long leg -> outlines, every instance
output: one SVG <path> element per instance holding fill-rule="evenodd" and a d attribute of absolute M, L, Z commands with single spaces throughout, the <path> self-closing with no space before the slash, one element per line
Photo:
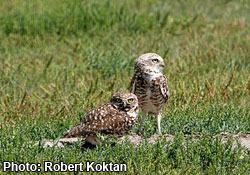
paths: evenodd
<path fill-rule="evenodd" d="M 141 129 L 144 121 L 145 119 L 146 114 L 143 112 L 142 113 L 142 117 L 140 125 L 138 130 L 137 131 L 138 135 L 139 134 L 141 133 Z"/>
<path fill-rule="evenodd" d="M 162 117 L 160 112 L 158 115 L 157 113 L 157 124 L 158 130 L 158 134 L 161 135 L 161 119 Z"/>

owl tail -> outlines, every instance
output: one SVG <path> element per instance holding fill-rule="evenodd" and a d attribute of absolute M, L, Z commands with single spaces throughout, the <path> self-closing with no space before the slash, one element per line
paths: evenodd
<path fill-rule="evenodd" d="M 67 130 L 64 134 L 64 138 L 70 138 L 83 136 L 81 134 L 81 125 L 79 124 L 77 125 L 73 128 L 71 130 Z"/>
<path fill-rule="evenodd" d="M 88 134 L 83 132 L 82 132 L 81 128 L 82 130 L 82 126 L 79 124 L 73 128 L 72 129 L 65 132 L 64 134 L 64 138 L 71 138 L 80 137 L 84 138 L 86 142 L 90 143 L 92 145 L 97 145 L 100 141 L 100 140 L 95 133 Z"/>
<path fill-rule="evenodd" d="M 64 132 L 64 138 L 72 138 L 71 134 L 70 133 L 71 130 L 68 130 Z"/>

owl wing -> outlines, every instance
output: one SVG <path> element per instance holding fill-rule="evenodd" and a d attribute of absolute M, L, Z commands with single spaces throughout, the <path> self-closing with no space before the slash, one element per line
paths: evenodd
<path fill-rule="evenodd" d="M 154 79 L 153 80 L 153 85 L 159 87 L 161 94 L 163 97 L 165 101 L 166 102 L 170 96 L 170 94 L 167 83 L 167 78 L 163 75 L 158 77 Z"/>
<path fill-rule="evenodd" d="M 116 134 L 123 126 L 126 120 L 126 117 L 130 117 L 125 113 L 123 114 L 115 109 L 109 104 L 107 104 L 92 110 L 85 114 L 82 121 L 64 135 L 65 138 L 76 137 L 81 137 L 85 138 L 91 135 L 95 135 L 95 133 L 106 134 Z"/>

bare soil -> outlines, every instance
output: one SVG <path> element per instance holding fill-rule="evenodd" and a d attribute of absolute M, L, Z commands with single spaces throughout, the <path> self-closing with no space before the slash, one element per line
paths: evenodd
<path fill-rule="evenodd" d="M 173 142 L 174 136 L 172 135 L 167 134 L 160 136 L 156 134 L 151 136 L 150 138 L 146 139 L 142 136 L 139 135 L 135 133 L 131 133 L 130 135 L 124 136 L 120 138 L 118 143 L 122 144 L 127 141 L 126 140 L 132 143 L 136 146 L 138 146 L 146 141 L 151 144 L 155 144 L 157 142 L 157 138 L 160 137 L 165 137 L 167 143 L 171 143 L 172 140 Z M 233 145 L 234 147 L 237 145 L 237 141 L 239 143 L 247 149 L 250 150 L 250 132 L 243 134 L 232 134 L 225 132 L 223 132 L 212 137 L 215 139 L 217 137 L 221 137 L 223 143 L 225 143 L 232 135 L 233 141 Z M 64 146 L 72 144 L 72 143 L 81 141 L 83 139 L 77 138 L 62 138 L 64 139 L 54 140 L 43 140 L 42 142 L 38 142 L 34 145 L 42 144 L 44 148 L 49 147 L 54 147 L 52 146 L 60 147 L 64 147 Z M 193 138 L 192 138 L 194 142 L 198 141 L 200 137 L 200 135 L 196 134 L 198 135 L 193 135 Z M 185 143 L 185 140 L 191 135 L 185 135 L 184 138 L 184 142 L 182 143 Z"/>

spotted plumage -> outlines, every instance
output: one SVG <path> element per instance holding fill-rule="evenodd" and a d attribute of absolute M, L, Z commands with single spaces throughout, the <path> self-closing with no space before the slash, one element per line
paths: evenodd
<path fill-rule="evenodd" d="M 86 141 L 94 145 L 96 145 L 99 141 L 99 140 L 96 134 L 98 133 L 102 135 L 106 135 L 109 134 L 117 136 L 123 136 L 131 130 L 137 119 L 139 109 L 137 97 L 133 94 L 128 92 L 120 92 L 113 95 L 109 102 L 103 105 L 91 110 L 84 115 L 80 123 L 73 128 L 65 134 L 64 138 L 77 137 L 81 137 L 86 139 Z"/>
<path fill-rule="evenodd" d="M 161 129 L 160 125 L 161 119 L 161 111 L 162 107 L 167 101 L 170 95 L 167 83 L 167 79 L 162 72 L 162 68 L 165 66 L 164 61 L 158 54 L 152 53 L 147 53 L 142 55 L 136 59 L 134 69 L 134 74 L 130 86 L 130 92 L 134 93 L 138 97 L 139 105 L 142 111 L 142 120 L 139 127 L 138 132 L 141 132 L 141 128 L 145 118 L 146 114 L 156 115 L 157 119 L 158 133 L 161 134 Z"/>

